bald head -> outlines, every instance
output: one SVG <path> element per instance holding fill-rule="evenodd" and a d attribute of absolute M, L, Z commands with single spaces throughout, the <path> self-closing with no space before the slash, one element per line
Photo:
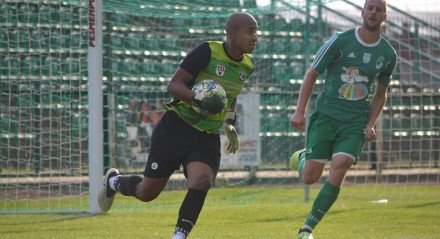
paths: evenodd
<path fill-rule="evenodd" d="M 227 32 L 239 30 L 252 24 L 255 24 L 256 22 L 255 18 L 251 15 L 247 13 L 242 12 L 238 12 L 230 15 L 226 22 L 226 24 L 225 28 Z"/>
<path fill-rule="evenodd" d="M 387 1 L 385 0 L 378 0 L 383 3 L 383 6 L 386 13 L 387 5 Z M 368 3 L 372 0 L 366 0 L 364 4 L 364 10 L 368 5 Z"/>

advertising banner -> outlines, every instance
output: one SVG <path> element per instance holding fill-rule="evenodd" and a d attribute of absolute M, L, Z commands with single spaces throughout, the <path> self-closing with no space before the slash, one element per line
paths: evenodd
<path fill-rule="evenodd" d="M 261 165 L 261 149 L 259 133 L 260 129 L 260 124 L 259 105 L 260 99 L 258 94 L 250 92 L 239 95 L 236 107 L 237 116 L 236 129 L 239 135 L 240 143 L 240 150 L 234 154 L 231 154 L 226 151 L 228 144 L 227 136 L 221 133 L 221 143 L 222 141 L 221 150 L 222 155 L 221 162 L 221 169 L 244 167 Z"/>

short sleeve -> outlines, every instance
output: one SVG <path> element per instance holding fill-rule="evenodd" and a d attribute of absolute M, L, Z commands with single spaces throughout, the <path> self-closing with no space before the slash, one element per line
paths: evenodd
<path fill-rule="evenodd" d="M 378 81 L 381 84 L 385 86 L 388 86 L 390 82 L 392 74 L 393 71 L 396 65 L 396 59 L 397 57 L 395 51 L 391 58 L 389 62 L 388 61 L 383 71 L 379 74 Z"/>
<path fill-rule="evenodd" d="M 197 76 L 201 70 L 207 67 L 210 61 L 211 55 L 211 50 L 208 43 L 204 42 L 192 50 L 183 60 L 180 64 L 179 66 L 184 69 L 193 76 L 197 78 Z"/>
<path fill-rule="evenodd" d="M 317 52 L 315 57 L 312 63 L 312 67 L 317 71 L 320 73 L 324 72 L 324 71 L 333 61 L 337 59 L 341 56 L 341 52 L 339 48 L 338 34 L 336 33 L 335 33 L 328 39 L 322 45 Z"/>

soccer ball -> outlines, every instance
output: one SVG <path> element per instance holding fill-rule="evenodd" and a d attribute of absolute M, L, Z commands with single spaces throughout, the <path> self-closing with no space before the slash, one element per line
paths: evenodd
<path fill-rule="evenodd" d="M 300 159 L 299 158 L 300 154 L 306 150 L 304 149 L 300 149 L 302 150 L 299 150 L 293 153 L 290 158 L 290 168 L 296 170 L 298 170 L 299 162 Z"/>
<path fill-rule="evenodd" d="M 191 90 L 194 94 L 194 99 L 200 103 L 198 104 L 192 104 L 192 108 L 197 112 L 202 114 L 207 115 L 217 114 L 223 111 L 225 107 L 227 102 L 226 93 L 223 87 L 217 82 L 213 80 L 204 80 L 197 83 L 193 86 Z M 202 106 L 202 108 L 199 107 Z"/>

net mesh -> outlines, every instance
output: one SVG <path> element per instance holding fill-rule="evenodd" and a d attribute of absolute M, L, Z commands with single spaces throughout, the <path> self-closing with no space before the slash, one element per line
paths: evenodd
<path fill-rule="evenodd" d="M 0 111 L 1 117 L 0 147 L 1 152 L 0 167 L 0 191 L 1 211 L 66 210 L 87 206 L 87 201 L 81 200 L 74 203 L 60 202 L 65 198 L 78 197 L 88 192 L 79 179 L 87 170 L 87 66 L 87 22 L 88 12 L 86 3 L 77 1 L 66 2 L 4 1 L 1 5 L 0 55 L 1 75 Z"/>

